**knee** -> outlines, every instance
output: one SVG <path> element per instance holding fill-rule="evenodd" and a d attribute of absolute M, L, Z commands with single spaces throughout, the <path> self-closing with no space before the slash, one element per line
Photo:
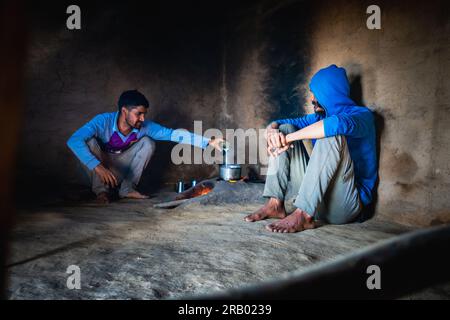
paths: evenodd
<path fill-rule="evenodd" d="M 89 147 L 93 147 L 97 145 L 98 145 L 96 139 L 94 138 L 92 138 L 86 141 L 86 142 Z"/>
<path fill-rule="evenodd" d="M 298 130 L 294 125 L 290 124 L 283 124 L 279 126 L 280 133 L 281 132 L 286 135 L 287 134 L 292 133 Z"/>
<path fill-rule="evenodd" d="M 318 141 L 316 142 L 326 141 L 331 142 L 329 143 L 342 144 L 345 140 L 345 136 L 341 135 L 334 135 L 336 136 L 331 136 L 316 140 Z"/>
<path fill-rule="evenodd" d="M 341 135 L 334 135 L 336 136 L 332 136 L 316 140 L 314 147 L 322 145 L 330 145 L 335 147 L 340 150 L 345 146 L 346 146 L 346 140 L 345 136 Z"/>
<path fill-rule="evenodd" d="M 140 144 L 142 149 L 150 153 L 150 154 L 154 152 L 156 145 L 154 140 L 147 136 L 145 136 L 141 138 L 138 143 Z"/>
<path fill-rule="evenodd" d="M 97 156 L 100 151 L 100 147 L 95 137 L 92 138 L 86 141 L 86 143 L 91 152 L 95 154 Z"/>

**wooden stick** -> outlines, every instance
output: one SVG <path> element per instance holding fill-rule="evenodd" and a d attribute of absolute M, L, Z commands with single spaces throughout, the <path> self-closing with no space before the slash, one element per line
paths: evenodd
<path fill-rule="evenodd" d="M 152 207 L 157 208 L 165 208 L 167 209 L 176 207 L 189 200 L 190 199 L 180 199 L 182 200 L 177 200 L 156 204 Z"/>

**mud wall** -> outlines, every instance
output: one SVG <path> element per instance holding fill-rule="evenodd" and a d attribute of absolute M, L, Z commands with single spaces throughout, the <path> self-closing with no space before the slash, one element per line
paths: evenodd
<path fill-rule="evenodd" d="M 373 2 L 367 1 L 319 1 L 312 21 L 310 75 L 316 70 L 333 63 L 346 67 L 352 84 L 353 96 L 356 101 L 377 111 L 380 140 L 380 179 L 377 211 L 380 215 L 403 223 L 428 225 L 450 221 L 450 203 L 447 195 L 450 190 L 450 156 L 448 145 L 450 138 L 450 83 L 447 78 L 450 67 L 450 18 L 444 1 L 376 1 L 381 9 L 381 30 L 367 30 L 365 9 Z"/>
<path fill-rule="evenodd" d="M 150 102 L 149 118 L 167 127 L 193 129 L 193 120 L 203 120 L 203 128 L 219 126 L 216 115 L 220 112 L 221 37 L 222 12 L 203 0 L 197 8 L 180 1 L 161 1 L 81 2 L 82 29 L 73 31 L 66 29 L 66 9 L 70 2 L 63 1 L 59 3 L 29 4 L 30 47 L 27 64 L 27 105 L 22 135 L 21 156 L 19 179 L 27 191 L 51 193 L 66 192 L 68 186 L 77 186 L 86 182 L 86 178 L 80 165 L 65 143 L 72 133 L 86 122 L 99 113 L 116 111 L 118 97 L 124 90 L 137 89 L 144 93 Z M 170 158 L 171 142 L 158 142 L 156 154 L 143 180 L 149 186 L 157 186 L 183 178 L 187 179 L 197 174 L 208 176 L 215 168 L 209 166 L 171 165 Z"/>
<path fill-rule="evenodd" d="M 39 192 L 48 194 L 77 192 L 77 186 L 87 181 L 80 165 L 65 144 L 69 136 L 78 128 L 98 113 L 115 111 L 118 97 L 122 91 L 135 88 L 143 92 L 150 101 L 149 118 L 165 126 L 193 130 L 195 120 L 202 120 L 203 128 L 234 129 L 263 128 L 271 118 L 302 115 L 302 110 L 297 88 L 305 73 L 305 29 L 307 13 L 305 3 L 279 3 L 275 1 L 218 1 L 195 1 L 191 3 L 176 1 L 81 2 L 82 30 L 71 31 L 66 28 L 66 9 L 70 2 L 33 5 L 29 7 L 30 48 L 27 63 L 26 113 L 24 119 L 18 176 L 20 185 L 25 192 L 39 198 Z M 218 174 L 218 165 L 172 165 L 170 157 L 172 142 L 158 142 L 156 154 L 141 181 L 145 192 L 166 185 L 173 185 L 177 180 L 204 179 Z"/>

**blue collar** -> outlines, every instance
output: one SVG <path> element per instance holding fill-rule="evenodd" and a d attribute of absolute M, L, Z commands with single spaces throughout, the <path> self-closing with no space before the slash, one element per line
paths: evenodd
<path fill-rule="evenodd" d="M 113 126 L 113 132 L 117 132 L 117 133 L 122 140 L 126 140 L 126 139 L 130 134 L 134 132 L 134 133 L 138 133 L 139 131 L 139 129 L 133 128 L 131 132 L 126 136 L 123 135 L 118 128 L 117 121 L 119 116 L 119 112 L 116 112 L 114 119 Z"/>

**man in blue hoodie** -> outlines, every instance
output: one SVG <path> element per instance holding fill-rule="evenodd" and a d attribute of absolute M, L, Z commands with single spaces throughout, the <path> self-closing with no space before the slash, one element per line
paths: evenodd
<path fill-rule="evenodd" d="M 267 177 L 263 196 L 270 199 L 263 207 L 245 218 L 246 221 L 253 222 L 268 218 L 277 218 L 282 220 L 266 225 L 268 230 L 274 232 L 296 232 L 315 228 L 318 220 L 334 224 L 343 224 L 355 221 L 363 207 L 371 202 L 377 176 L 376 133 L 373 113 L 368 108 L 356 105 L 349 97 L 350 89 L 345 69 L 332 65 L 318 71 L 313 77 L 310 83 L 314 113 L 299 118 L 278 120 L 271 123 L 266 130 L 266 135 L 270 157 Z M 288 187 L 298 191 L 294 204 L 296 208 L 290 215 L 286 215 L 285 202 Z M 313 150 L 310 158 L 302 142 L 305 138 L 313 140 Z"/>
<path fill-rule="evenodd" d="M 89 175 L 91 180 L 92 190 L 97 196 L 97 201 L 101 203 L 108 203 L 110 199 L 110 194 L 113 189 L 118 188 L 120 198 L 145 199 L 149 197 L 142 194 L 135 189 L 155 150 L 154 140 L 163 140 L 194 145 L 203 149 L 210 145 L 219 151 L 222 139 L 209 139 L 184 130 L 167 128 L 150 120 L 145 119 L 149 103 L 145 96 L 137 90 L 129 90 L 122 93 L 118 101 L 118 112 L 103 113 L 96 116 L 76 131 L 67 142 L 68 146 L 78 158 Z"/>

